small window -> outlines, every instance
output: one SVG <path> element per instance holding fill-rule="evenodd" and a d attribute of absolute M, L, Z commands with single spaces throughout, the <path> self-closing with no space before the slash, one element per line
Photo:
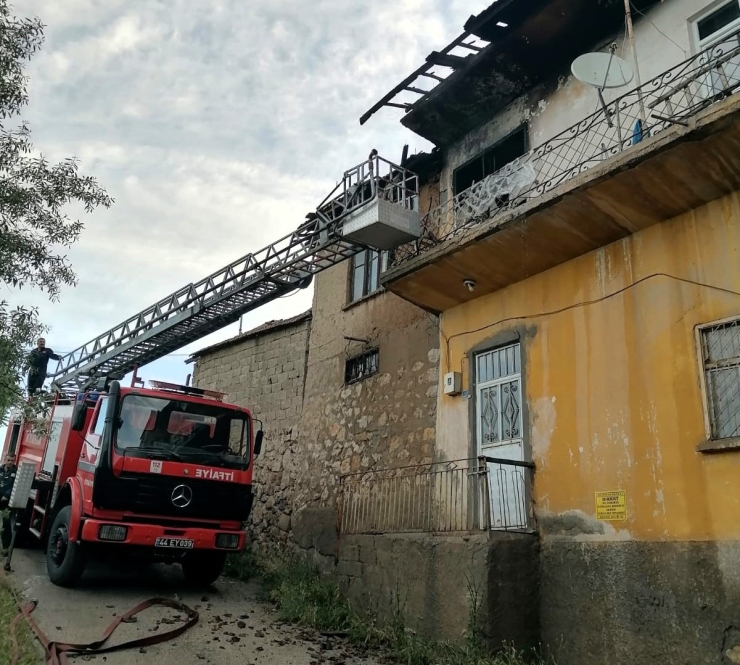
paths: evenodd
<path fill-rule="evenodd" d="M 21 422 L 13 422 L 11 432 L 11 437 L 7 453 L 8 456 L 14 456 L 16 452 L 18 441 L 20 436 L 21 426 Z"/>
<path fill-rule="evenodd" d="M 527 139 L 526 124 L 522 126 L 472 160 L 455 170 L 454 175 L 454 194 L 456 195 L 504 167 L 527 152 Z"/>
<path fill-rule="evenodd" d="M 380 288 L 380 274 L 387 269 L 388 257 L 388 253 L 371 250 L 364 250 L 353 257 L 351 264 L 351 272 L 350 301 L 353 302 L 376 291 Z"/>
<path fill-rule="evenodd" d="M 98 435 L 102 435 L 104 427 L 105 419 L 105 415 L 107 404 L 108 397 L 104 397 L 100 399 L 100 404 L 94 429 L 92 434 Z"/>
<path fill-rule="evenodd" d="M 740 436 L 740 318 L 729 322 L 707 326 L 700 329 L 702 357 L 706 392 L 706 408 L 711 439 L 722 439 Z"/>
<path fill-rule="evenodd" d="M 350 384 L 367 378 L 379 372 L 379 353 L 378 349 L 373 349 L 347 360 L 345 367 L 345 384 Z"/>

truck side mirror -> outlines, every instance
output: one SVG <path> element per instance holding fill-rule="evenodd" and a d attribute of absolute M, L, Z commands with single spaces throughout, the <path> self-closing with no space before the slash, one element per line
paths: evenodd
<path fill-rule="evenodd" d="M 84 429 L 87 412 L 87 406 L 84 402 L 75 404 L 72 415 L 70 427 L 72 431 L 81 431 Z"/>
<path fill-rule="evenodd" d="M 264 431 L 260 430 L 256 432 L 254 446 L 254 455 L 255 457 L 259 455 L 261 451 L 262 447 L 263 437 L 263 432 Z"/>

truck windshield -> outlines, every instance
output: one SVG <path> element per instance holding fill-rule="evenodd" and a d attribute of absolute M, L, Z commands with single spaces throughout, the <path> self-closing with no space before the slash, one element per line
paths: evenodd
<path fill-rule="evenodd" d="M 216 405 L 196 403 L 182 400 L 135 395 L 127 395 L 123 398 L 120 413 L 120 425 L 115 438 L 117 450 L 139 456 L 164 458 L 207 465 L 243 469 L 249 464 L 249 421 L 247 415 Z"/>

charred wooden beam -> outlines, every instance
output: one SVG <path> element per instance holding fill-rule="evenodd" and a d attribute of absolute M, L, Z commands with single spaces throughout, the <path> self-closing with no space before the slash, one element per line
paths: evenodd
<path fill-rule="evenodd" d="M 426 61 L 434 64 L 449 67 L 455 69 L 459 69 L 466 65 L 466 58 L 449 54 L 441 53 L 437 51 L 434 51 L 427 56 Z"/>

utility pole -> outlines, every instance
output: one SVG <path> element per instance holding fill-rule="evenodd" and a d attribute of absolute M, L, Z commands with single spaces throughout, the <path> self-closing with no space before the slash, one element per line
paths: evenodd
<path fill-rule="evenodd" d="M 633 58 L 634 69 L 640 110 L 640 117 L 642 125 L 642 132 L 646 131 L 646 117 L 641 87 L 641 80 L 639 70 L 639 65 L 634 36 L 631 8 L 631 0 L 624 0 L 627 29 Z"/>

